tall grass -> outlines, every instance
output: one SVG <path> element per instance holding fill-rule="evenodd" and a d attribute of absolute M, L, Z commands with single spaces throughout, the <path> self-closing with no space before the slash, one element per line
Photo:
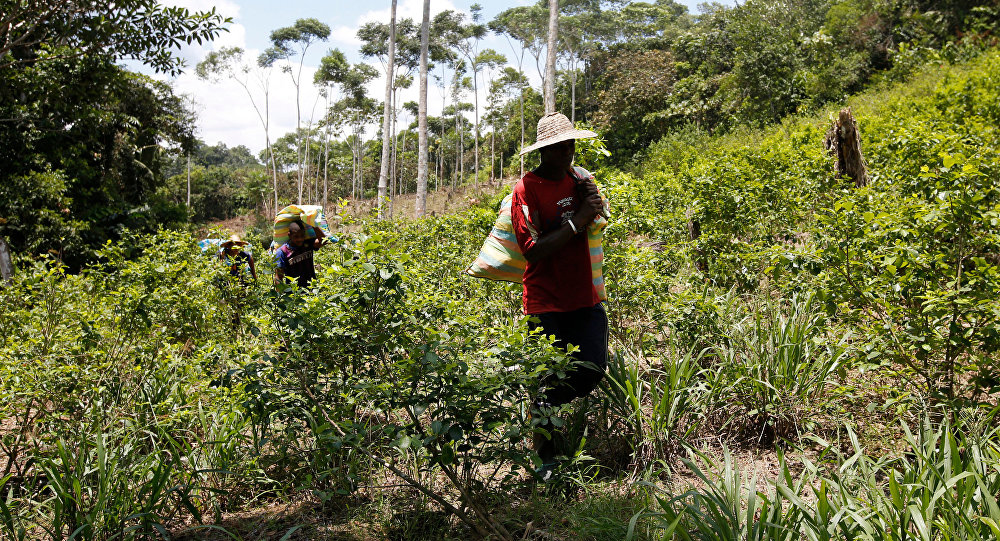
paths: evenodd
<path fill-rule="evenodd" d="M 642 362 L 634 353 L 618 350 L 610 356 L 605 393 L 610 412 L 620 422 L 627 440 L 632 448 L 633 458 L 637 465 L 647 465 L 656 460 L 663 460 L 677 453 L 688 436 L 696 430 L 702 417 L 704 399 L 707 390 L 701 378 L 701 354 L 690 351 L 674 356 L 675 351 L 668 350 L 662 360 L 662 368 L 644 367 Z"/>
<path fill-rule="evenodd" d="M 653 510 L 635 518 L 648 517 L 664 539 L 703 540 L 757 539 L 827 541 L 843 539 L 877 541 L 920 541 L 996 539 L 1000 531 L 1000 509 L 996 500 L 1000 489 L 1000 440 L 995 429 L 983 431 L 967 425 L 953 426 L 947 422 L 935 423 L 927 416 L 916 432 L 903 425 L 906 449 L 897 457 L 879 457 L 868 454 L 850 427 L 846 428 L 854 452 L 847 455 L 829 446 L 827 459 L 817 464 L 802 458 L 800 475 L 781 458 L 777 479 L 766 481 L 766 490 L 759 489 L 756 475 L 744 475 L 726 450 L 721 467 L 706 456 L 694 454 L 685 463 L 702 485 L 673 498 L 653 490 Z M 720 474 L 707 473 L 721 468 Z"/>
<path fill-rule="evenodd" d="M 829 336 L 826 318 L 816 305 L 812 294 L 803 297 L 794 297 L 786 304 L 765 300 L 760 307 L 734 324 L 726 338 L 715 347 L 718 375 L 714 381 L 714 396 L 723 402 L 716 404 L 723 410 L 732 410 L 726 424 L 744 423 L 758 443 L 799 432 L 801 410 L 823 393 L 830 377 L 844 369 L 848 351 L 849 335 Z"/>

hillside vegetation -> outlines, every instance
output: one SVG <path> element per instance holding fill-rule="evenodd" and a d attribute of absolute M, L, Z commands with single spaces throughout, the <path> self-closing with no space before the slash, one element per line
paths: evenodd
<path fill-rule="evenodd" d="M 563 372 L 568 358 L 525 327 L 518 286 L 474 280 L 462 274 L 492 223 L 501 193 L 461 213 L 408 222 L 369 222 L 321 251 L 315 290 L 276 295 L 270 285 L 271 258 L 257 253 L 264 278 L 244 295 L 233 289 L 223 269 L 184 231 L 130 236 L 101 248 L 96 263 L 70 275 L 53 259 L 27 260 L 0 298 L 0 530 L 6 538 L 466 539 L 471 537 L 573 539 L 985 539 L 1000 536 L 1000 437 L 996 429 L 1000 300 L 1000 133 L 1000 53 L 992 51 L 955 65 L 935 61 L 906 82 L 852 98 L 872 179 L 867 187 L 834 178 L 822 142 L 828 115 L 789 118 L 771 129 L 714 137 L 695 131 L 679 132 L 650 148 L 648 160 L 632 173 L 603 169 L 597 179 L 613 205 L 605 247 L 613 351 L 607 379 L 589 401 L 531 417 L 527 405 L 541 375 Z M 555 483 L 535 484 L 529 434 L 566 425 L 573 427 L 562 444 L 566 457 Z"/>

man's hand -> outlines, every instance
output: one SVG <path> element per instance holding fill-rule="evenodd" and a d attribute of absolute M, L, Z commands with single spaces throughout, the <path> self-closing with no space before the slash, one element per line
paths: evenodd
<path fill-rule="evenodd" d="M 586 197 L 580 207 L 573 219 L 578 230 L 583 230 L 595 219 L 597 215 L 603 211 L 603 200 L 599 194 L 595 193 Z"/>
<path fill-rule="evenodd" d="M 579 181 L 577 184 L 582 196 L 585 198 L 591 195 L 599 194 L 599 191 L 593 179 L 588 179 L 583 181 Z"/>
<path fill-rule="evenodd" d="M 600 195 L 598 187 L 592 178 L 586 180 L 578 181 L 577 188 L 582 200 L 580 207 L 577 213 L 580 220 L 573 223 L 581 228 L 587 227 L 594 218 L 598 215 L 603 214 L 604 210 L 603 199 Z"/>

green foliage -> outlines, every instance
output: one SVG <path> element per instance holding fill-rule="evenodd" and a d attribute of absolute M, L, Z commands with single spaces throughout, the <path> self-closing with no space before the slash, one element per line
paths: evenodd
<path fill-rule="evenodd" d="M 611 155 L 603 139 L 598 137 L 594 138 L 580 139 L 576 141 L 574 164 L 591 171 L 598 169 Z M 576 128 L 586 130 L 591 128 L 582 123 L 577 123 Z"/>
<path fill-rule="evenodd" d="M 68 48 L 70 56 L 100 56 L 111 60 L 136 59 L 159 71 L 177 75 L 184 63 L 170 51 L 182 45 L 210 41 L 220 33 L 231 19 L 222 17 L 214 11 L 192 12 L 182 7 L 166 7 L 152 0 L 98 1 L 85 6 L 54 0 L 43 0 L 38 2 L 11 4 L 6 12 L 6 19 L 14 23 L 5 27 L 0 34 L 3 44 L 0 48 L 0 67 L 6 68 L 58 59 L 63 55 L 57 52 L 51 57 L 49 47 L 55 44 Z"/>
<path fill-rule="evenodd" d="M 3 157 L 0 177 L 11 190 L 0 205 L 1 234 L 10 236 L 15 251 L 56 250 L 67 264 L 76 269 L 94 257 L 94 251 L 108 239 L 118 240 L 124 227 L 154 232 L 158 226 L 175 224 L 179 217 L 174 207 L 154 195 L 163 180 L 160 170 L 162 159 L 158 145 L 165 140 L 186 143 L 194 124 L 181 99 L 164 83 L 126 72 L 100 56 L 52 60 L 2 72 L 0 116 L 4 118 L 0 131 Z M 38 189 L 26 185 L 26 180 L 40 181 Z"/>
<path fill-rule="evenodd" d="M 664 347 L 660 368 L 643 369 L 639 359 L 629 353 L 617 352 L 611 355 L 608 370 L 606 394 L 610 412 L 616 421 L 613 431 L 626 439 L 632 448 L 633 457 L 646 465 L 672 456 L 699 427 L 701 418 L 706 414 L 708 390 L 704 384 L 701 354 L 679 354 L 674 350 Z"/>
<path fill-rule="evenodd" d="M 883 155 L 876 146 L 872 161 L 882 165 L 886 187 L 845 193 L 820 215 L 823 226 L 821 250 L 817 253 L 832 302 L 840 302 L 849 316 L 862 318 L 870 341 L 868 357 L 902 365 L 918 387 L 937 401 L 975 400 L 996 390 L 994 352 L 998 335 L 996 298 L 1000 284 L 993 255 L 996 251 L 997 139 L 983 128 L 997 120 L 996 100 L 975 89 L 996 80 L 997 61 L 994 56 L 983 62 L 984 71 L 947 82 L 933 95 L 933 115 L 903 114 L 885 119 L 885 123 L 896 126 L 897 136 L 884 142 L 887 152 Z M 949 122 L 962 119 L 957 126 Z"/>
<path fill-rule="evenodd" d="M 0 437 L 9 484 L 17 487 L 14 505 L 6 505 L 8 531 L 36 527 L 54 537 L 75 537 L 80 539 L 141 538 L 163 534 L 167 521 L 182 507 L 198 517 L 232 489 L 236 474 L 256 467 L 247 447 L 233 447 L 246 425 L 240 418 L 216 414 L 236 407 L 225 391 L 209 387 L 208 382 L 226 368 L 206 344 L 215 336 L 222 342 L 231 327 L 232 308 L 222 302 L 215 284 L 228 279 L 225 270 L 210 257 L 203 256 L 188 234 L 164 232 L 140 244 L 135 236 L 101 251 L 102 265 L 78 275 L 67 275 L 57 263 L 38 263 L 32 271 L 1 291 L 5 308 L 0 352 L 2 376 L 0 417 L 15 420 L 14 429 Z"/>
<path fill-rule="evenodd" d="M 0 293 L 0 529 L 8 537 L 144 538 L 183 534 L 182 522 L 208 529 L 264 499 L 308 499 L 320 513 L 346 509 L 386 484 L 406 487 L 385 493 L 388 507 L 406 498 L 418 514 L 460 536 L 514 538 L 528 523 L 574 537 L 671 536 L 684 539 L 987 538 L 996 526 L 997 450 L 994 405 L 995 251 L 997 76 L 999 63 L 995 51 L 964 65 L 927 69 L 907 85 L 859 97 L 853 103 L 873 179 L 867 188 L 834 179 L 821 145 L 826 118 L 790 118 L 779 127 L 711 139 L 696 127 L 654 146 L 647 164 L 630 173 L 596 168 L 598 183 L 613 207 L 604 247 L 614 354 L 603 389 L 581 405 L 554 410 L 533 407 L 541 378 L 566 373 L 570 357 L 524 325 L 518 285 L 474 280 L 463 274 L 495 218 L 500 191 L 461 213 L 413 221 L 361 221 L 315 255 L 319 273 L 311 288 L 274 291 L 268 279 L 242 287 L 185 232 L 125 233 L 96 252 L 96 262 L 73 275 L 55 259 L 19 257 L 20 273 Z M 650 498 L 607 504 L 607 515 L 543 524 L 571 502 L 597 502 L 593 490 L 635 479 L 659 483 L 677 467 L 675 457 L 719 439 L 813 458 L 781 459 L 776 479 L 757 478 L 724 451 L 720 460 L 694 453 L 687 464 L 700 485 L 682 494 L 651 490 Z M 866 425 L 873 451 L 834 415 L 856 415 L 874 377 L 887 379 L 900 413 L 900 443 Z M 15 205 L 78 205 L 66 168 L 52 167 L 10 178 L 39 185 Z M 537 460 L 527 441 L 561 430 L 567 441 L 560 482 L 533 490 L 528 483 Z M 375 520 L 390 532 L 412 533 L 413 517 L 395 513 Z M 924 424 L 907 423 L 908 405 L 944 402 Z M 273 272 L 272 257 L 257 254 L 261 275 Z M 597 141 L 580 152 L 582 161 L 602 155 Z M 27 222 L 10 220 L 8 232 L 26 231 Z M 653 510 L 621 519 L 647 501 Z M 891 415 L 873 403 L 870 417 Z"/>

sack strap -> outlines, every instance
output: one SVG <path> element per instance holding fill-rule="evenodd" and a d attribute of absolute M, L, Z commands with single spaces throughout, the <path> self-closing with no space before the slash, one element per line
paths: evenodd
<path fill-rule="evenodd" d="M 577 166 L 572 166 L 569 171 L 570 175 L 578 182 L 589 180 L 593 175 L 589 171 L 584 168 Z"/>

